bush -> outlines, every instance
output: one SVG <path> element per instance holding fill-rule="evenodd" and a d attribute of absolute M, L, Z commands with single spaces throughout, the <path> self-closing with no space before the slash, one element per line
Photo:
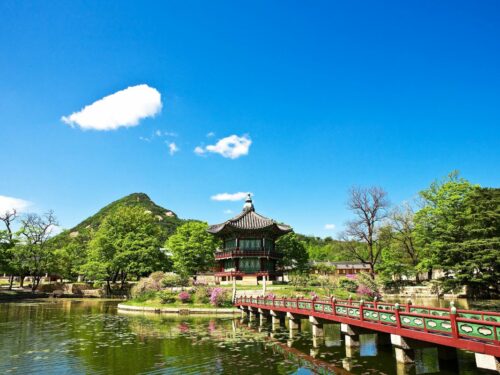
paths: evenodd
<path fill-rule="evenodd" d="M 195 290 L 193 296 L 195 303 L 203 304 L 207 304 L 210 302 L 210 298 L 212 291 L 211 289 L 205 286 L 197 286 Z"/>
<path fill-rule="evenodd" d="M 135 298 L 144 293 L 153 291 L 155 292 L 161 290 L 161 279 L 158 280 L 158 272 L 157 272 L 146 278 L 141 278 L 137 284 L 132 288 L 131 293 L 131 297 Z"/>
<path fill-rule="evenodd" d="M 232 306 L 232 302 L 231 298 L 226 290 L 222 288 L 214 288 L 211 293 L 210 300 L 210 302 L 212 305 L 217 307 Z"/>
<path fill-rule="evenodd" d="M 188 284 L 188 279 L 178 274 L 171 272 L 164 274 L 161 280 L 161 283 L 163 287 L 171 288 L 176 287 L 180 287 L 187 286 Z"/>
<path fill-rule="evenodd" d="M 160 271 L 158 271 L 150 274 L 149 278 L 150 278 L 156 282 L 158 282 L 160 283 L 165 276 L 165 273 Z"/>
<path fill-rule="evenodd" d="M 356 291 L 357 293 L 370 299 L 376 297 L 380 298 L 380 287 L 377 281 L 371 278 L 371 276 L 367 273 L 359 273 L 357 279 L 358 287 Z"/>
<path fill-rule="evenodd" d="M 153 291 L 146 291 L 139 294 L 134 297 L 134 301 L 141 302 L 146 302 L 146 301 L 155 299 L 157 295 L 157 292 Z"/>
<path fill-rule="evenodd" d="M 165 291 L 165 290 L 157 293 L 157 295 L 159 298 L 161 303 L 164 304 L 171 304 L 176 302 L 177 298 L 176 294 L 169 291 Z"/>
<path fill-rule="evenodd" d="M 184 291 L 178 294 L 178 299 L 183 303 L 187 303 L 191 300 L 191 296 L 188 292 Z"/>
<path fill-rule="evenodd" d="M 357 282 L 351 279 L 345 278 L 341 278 L 338 283 L 339 287 L 340 288 L 352 293 L 356 292 L 358 288 L 358 286 Z"/>

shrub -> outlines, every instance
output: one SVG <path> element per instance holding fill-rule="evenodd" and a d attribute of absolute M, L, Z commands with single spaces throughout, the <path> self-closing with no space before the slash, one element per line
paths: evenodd
<path fill-rule="evenodd" d="M 146 302 L 146 301 L 155 299 L 157 295 L 157 292 L 155 291 L 146 291 L 134 296 L 134 301 L 141 302 Z"/>
<path fill-rule="evenodd" d="M 340 288 L 348 291 L 353 293 L 357 291 L 358 285 L 356 281 L 346 278 L 341 278 L 338 283 L 339 287 Z"/>
<path fill-rule="evenodd" d="M 171 287 L 169 288 L 187 286 L 188 284 L 188 279 L 181 276 L 181 275 L 171 272 L 164 274 L 162 280 L 161 278 L 161 283 L 163 287 Z"/>
<path fill-rule="evenodd" d="M 371 276 L 367 273 L 359 273 L 357 279 L 358 287 L 356 292 L 361 295 L 371 299 L 375 297 L 380 297 L 380 287 L 377 281 L 371 278 Z"/>
<path fill-rule="evenodd" d="M 145 278 L 141 278 L 137 284 L 132 288 L 131 293 L 132 297 L 135 298 L 140 295 L 147 292 L 153 291 L 155 292 L 160 290 L 161 288 L 161 282 L 160 284 L 161 278 L 159 281 L 156 274 L 158 274 L 159 273 L 154 273 L 152 274 L 156 278 L 149 277 Z"/>
<path fill-rule="evenodd" d="M 183 303 L 188 303 L 190 301 L 191 297 L 191 296 L 188 292 L 184 291 L 182 291 L 182 292 L 178 294 L 178 299 Z"/>
<path fill-rule="evenodd" d="M 211 289 L 205 286 L 197 286 L 195 290 L 193 296 L 195 303 L 203 304 L 207 304 L 210 302 L 210 298 L 212 291 Z"/>
<path fill-rule="evenodd" d="M 149 278 L 150 278 L 156 282 L 160 283 L 165 276 L 165 273 L 160 271 L 158 271 L 150 274 Z"/>
<path fill-rule="evenodd" d="M 177 298 L 176 294 L 169 291 L 164 290 L 159 292 L 158 291 L 157 295 L 159 298 L 161 303 L 164 304 L 171 304 L 176 302 Z"/>
<path fill-rule="evenodd" d="M 231 306 L 232 304 L 231 298 L 226 290 L 222 288 L 214 288 L 211 293 L 210 299 L 210 303 L 214 306 L 219 307 L 227 306 Z"/>

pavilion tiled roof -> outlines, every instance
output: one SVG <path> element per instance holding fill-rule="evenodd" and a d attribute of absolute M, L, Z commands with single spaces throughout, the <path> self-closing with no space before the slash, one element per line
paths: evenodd
<path fill-rule="evenodd" d="M 273 220 L 256 213 L 251 199 L 249 195 L 246 201 L 243 211 L 238 215 L 231 219 L 230 219 L 223 223 L 210 226 L 207 230 L 209 233 L 216 234 L 226 229 L 247 230 L 256 230 L 271 229 L 281 234 L 284 234 L 292 231 L 291 227 L 287 225 L 279 223 Z"/>

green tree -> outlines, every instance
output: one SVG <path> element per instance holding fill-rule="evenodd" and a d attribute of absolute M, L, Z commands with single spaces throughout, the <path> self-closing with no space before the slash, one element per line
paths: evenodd
<path fill-rule="evenodd" d="M 303 272 L 309 268 L 309 256 L 305 245 L 295 233 L 289 233 L 279 238 L 276 242 L 276 251 L 282 254 L 283 256 L 280 260 L 279 265 L 293 271 Z"/>
<path fill-rule="evenodd" d="M 13 251 L 15 259 L 16 268 L 22 272 L 25 271 L 32 277 L 32 289 L 33 293 L 37 289 L 42 277 L 47 273 L 51 273 L 54 269 L 54 254 L 53 250 L 47 243 L 57 225 L 57 220 L 53 212 L 51 211 L 43 215 L 33 213 L 27 213 L 21 220 L 21 227 L 18 233 L 19 241 L 18 245 L 14 247 Z M 20 277 L 24 277 L 23 273 Z"/>
<path fill-rule="evenodd" d="M 465 226 L 467 222 L 466 198 L 473 191 L 474 187 L 470 182 L 458 176 L 458 172 L 454 171 L 443 181 L 434 181 L 429 188 L 419 193 L 422 200 L 422 208 L 415 214 L 415 237 L 421 253 L 418 266 L 420 270 L 431 272 L 433 268 L 448 268 L 447 251 L 451 243 L 462 243 L 466 238 Z"/>
<path fill-rule="evenodd" d="M 5 229 L 0 230 L 0 272 L 3 273 L 9 274 L 9 290 L 12 289 L 13 280 L 16 273 L 13 250 L 16 243 L 16 239 L 12 227 L 13 224 L 17 218 L 17 213 L 15 209 L 13 210 L 8 210 L 2 214 L 0 214 L 0 221 L 4 223 Z"/>
<path fill-rule="evenodd" d="M 206 271 L 214 265 L 214 255 L 218 242 L 215 237 L 207 232 L 208 224 L 203 222 L 187 222 L 176 229 L 175 233 L 167 239 L 165 246 L 172 254 L 173 266 L 174 270 L 181 275 L 186 276 L 194 275 L 198 272 Z"/>
<path fill-rule="evenodd" d="M 464 239 L 460 242 L 453 242 L 444 247 L 444 251 L 441 258 L 441 264 L 453 271 L 453 278 L 447 281 L 453 286 L 467 285 L 470 296 L 485 297 L 498 294 L 500 290 L 500 189 L 475 187 L 465 199 L 465 214 Z"/>
<path fill-rule="evenodd" d="M 82 270 L 89 278 L 97 280 L 106 280 L 109 292 L 111 282 L 121 281 L 122 287 L 127 279 L 132 276 L 138 277 L 156 271 L 165 269 L 168 263 L 165 254 L 161 251 L 160 232 L 153 216 L 142 208 L 135 206 L 125 206 L 119 208 L 108 216 L 104 220 L 92 239 L 89 243 L 88 258 L 86 263 L 82 266 Z"/>

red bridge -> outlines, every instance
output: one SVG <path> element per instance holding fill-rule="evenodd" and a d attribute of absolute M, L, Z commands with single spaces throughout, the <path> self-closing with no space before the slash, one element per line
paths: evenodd
<path fill-rule="evenodd" d="M 341 323 L 341 330 L 345 335 L 346 346 L 350 345 L 357 346 L 358 334 L 369 333 L 378 333 L 380 337 L 390 338 L 391 344 L 395 346 L 397 360 L 404 363 L 413 362 L 413 348 L 432 345 L 445 350 L 450 355 L 450 349 L 456 348 L 475 352 L 477 366 L 500 372 L 500 313 L 457 309 L 453 305 L 449 309 L 403 304 L 398 304 L 330 299 L 332 300 L 293 298 L 245 297 L 236 298 L 235 304 L 246 314 L 261 315 L 261 322 L 264 317 L 272 318 L 272 322 L 284 324 L 284 318 L 288 317 L 290 330 L 300 329 L 300 319 L 309 319 L 312 325 L 313 335 L 322 335 L 322 324 Z"/>

